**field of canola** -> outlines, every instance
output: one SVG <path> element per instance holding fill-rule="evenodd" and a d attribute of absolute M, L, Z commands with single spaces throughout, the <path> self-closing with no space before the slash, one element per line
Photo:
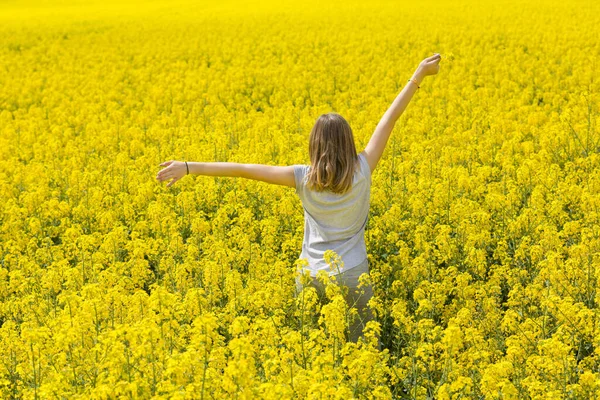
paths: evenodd
<path fill-rule="evenodd" d="M 600 133 L 599 129 L 600 3 L 589 1 L 435 1 L 245 1 L 25 1 L 2 1 L 0 13 L 0 398 L 34 399 L 170 398 L 174 399 L 389 398 L 432 399 L 591 399 L 600 392 Z M 377 317 L 367 328 L 365 342 L 345 343 L 344 322 L 349 313 L 340 286 L 331 280 L 326 299 L 319 300 L 312 288 L 295 294 L 294 273 L 302 242 L 303 209 L 293 189 L 240 179 L 187 176 L 170 188 L 154 179 L 163 160 L 222 161 L 284 165 L 308 163 L 308 134 L 319 114 L 336 111 L 351 123 L 359 151 L 364 148 L 378 121 L 422 59 L 441 52 L 440 74 L 426 78 L 397 124 L 373 179 L 370 216 L 366 234 L 374 295 L 371 304 Z M 377 351 L 376 335 L 382 335 L 382 351 Z"/>

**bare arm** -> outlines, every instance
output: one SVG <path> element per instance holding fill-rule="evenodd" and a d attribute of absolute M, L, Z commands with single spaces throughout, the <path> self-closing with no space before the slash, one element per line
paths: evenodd
<path fill-rule="evenodd" d="M 411 79 L 418 83 L 408 82 L 395 99 L 392 104 L 384 114 L 377 126 L 373 134 L 364 151 L 368 163 L 372 172 L 374 171 L 384 151 L 389 138 L 396 122 L 408 105 L 414 94 L 418 89 L 418 87 L 426 76 L 435 74 L 439 68 L 440 55 L 436 53 L 434 56 L 426 58 L 419 66 L 413 75 Z"/>
<path fill-rule="evenodd" d="M 233 177 L 238 177 L 291 187 L 295 187 L 295 180 L 293 166 L 274 166 L 258 164 L 245 164 L 229 162 L 188 162 L 189 174 L 196 174 L 210 176 Z M 157 174 L 157 179 L 161 181 L 172 178 L 174 179 L 167 186 L 167 188 L 187 174 L 185 162 L 177 161 L 167 161 L 160 164 L 162 166 L 168 166 Z"/>

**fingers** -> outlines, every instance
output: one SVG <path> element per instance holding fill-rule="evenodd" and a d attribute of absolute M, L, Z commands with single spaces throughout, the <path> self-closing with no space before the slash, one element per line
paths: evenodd
<path fill-rule="evenodd" d="M 176 175 L 169 166 L 174 162 L 174 160 L 170 160 L 161 163 L 158 165 L 168 167 L 163 169 L 157 173 L 156 178 L 157 180 L 162 182 L 163 181 L 173 178 L 165 187 L 169 187 L 173 185 L 173 184 L 181 179 L 181 177 L 176 176 Z"/>
<path fill-rule="evenodd" d="M 169 172 L 166 173 L 162 174 L 161 174 L 157 176 L 157 178 L 159 181 L 163 181 L 171 178 L 175 176 Z"/>
<path fill-rule="evenodd" d="M 168 160 L 170 161 L 166 161 L 159 164 L 161 166 L 165 166 L 168 168 L 165 168 L 158 172 L 156 176 L 156 179 L 160 181 L 165 180 L 173 176 L 171 169 L 171 168 L 168 167 L 175 161 L 173 160 Z"/>
<path fill-rule="evenodd" d="M 172 168 L 166 168 L 158 172 L 156 176 L 156 179 L 160 181 L 160 180 L 164 180 L 174 176 L 171 169 Z"/>
<path fill-rule="evenodd" d="M 163 169 L 157 173 L 156 178 L 160 180 L 160 179 L 165 177 L 168 173 L 169 172 L 168 169 Z"/>
<path fill-rule="evenodd" d="M 180 178 L 175 176 L 171 174 L 167 174 L 160 177 L 158 177 L 156 178 L 160 181 L 164 181 L 173 178 L 166 186 L 166 187 L 170 187 L 171 186 L 176 182 L 182 178 Z"/>
<path fill-rule="evenodd" d="M 425 59 L 428 61 L 428 62 L 437 60 L 441 59 L 441 57 L 440 53 L 435 53 L 435 54 Z"/>
<path fill-rule="evenodd" d="M 166 185 L 166 187 L 170 187 L 171 186 L 176 182 L 180 179 L 179 178 L 175 178 L 172 180 Z"/>
<path fill-rule="evenodd" d="M 435 65 L 435 66 L 439 65 L 439 64 L 441 60 L 441 58 L 436 58 L 434 59 L 425 63 L 428 65 Z"/>

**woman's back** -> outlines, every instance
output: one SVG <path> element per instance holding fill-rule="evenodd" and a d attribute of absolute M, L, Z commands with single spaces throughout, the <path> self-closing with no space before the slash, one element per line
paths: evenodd
<path fill-rule="evenodd" d="M 334 193 L 328 190 L 320 191 L 313 190 L 307 187 L 306 177 L 310 167 L 306 165 L 294 165 L 294 172 L 297 192 L 303 205 L 305 222 L 303 243 L 300 258 L 307 258 L 313 278 L 319 270 L 326 270 L 331 276 L 338 271 L 331 271 L 324 259 L 325 250 L 332 250 L 339 255 L 344 263 L 344 270 L 350 269 L 362 263 L 367 257 L 364 233 L 369 211 L 371 178 L 370 169 L 363 152 L 358 157 L 358 167 L 354 173 L 351 188 L 343 194 Z"/>

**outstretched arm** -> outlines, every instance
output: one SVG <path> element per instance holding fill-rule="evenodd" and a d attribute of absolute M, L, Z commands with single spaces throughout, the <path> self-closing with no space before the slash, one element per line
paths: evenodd
<path fill-rule="evenodd" d="M 234 177 L 238 177 L 256 180 L 274 184 L 295 187 L 294 171 L 293 166 L 274 166 L 258 164 L 245 164 L 229 162 L 188 162 L 189 174 L 197 174 L 209 176 Z M 167 185 L 168 188 L 188 173 L 185 162 L 171 160 L 161 163 L 160 166 L 167 166 L 163 170 L 159 171 L 156 178 L 161 181 L 173 178 Z"/>
<path fill-rule="evenodd" d="M 441 58 L 438 52 L 434 55 L 423 60 L 413 75 L 411 79 L 417 82 L 408 82 L 389 108 L 383 115 L 364 151 L 365 156 L 372 172 L 374 171 L 383 153 L 390 135 L 398 119 L 404 111 L 407 106 L 423 80 L 426 76 L 436 74 L 439 69 L 439 62 Z"/>

